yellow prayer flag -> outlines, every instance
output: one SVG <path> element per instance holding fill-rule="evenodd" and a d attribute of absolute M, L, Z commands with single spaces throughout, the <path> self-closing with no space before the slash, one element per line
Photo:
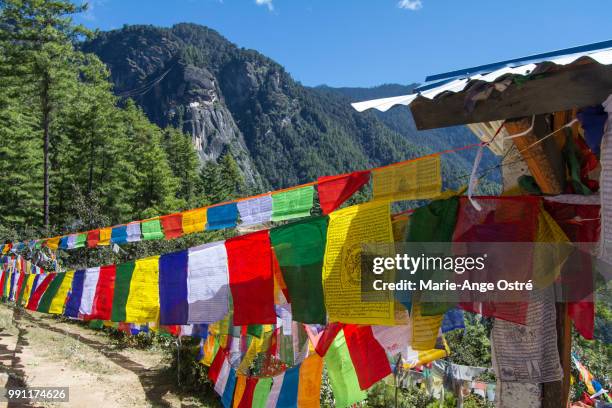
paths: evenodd
<path fill-rule="evenodd" d="M 64 307 L 67 295 L 71 287 L 75 271 L 68 271 L 65 275 L 59 288 L 51 302 L 49 309 L 49 314 L 62 314 L 64 310 Z"/>
<path fill-rule="evenodd" d="M 350 207 L 330 213 L 323 270 L 323 283 L 325 303 L 329 317 L 329 322 L 338 322 L 360 324 L 394 325 L 395 321 L 394 312 L 394 300 L 392 291 L 384 291 L 367 294 L 379 297 L 362 301 L 361 274 L 361 259 L 362 243 L 393 243 L 393 237 L 390 216 L 390 208 L 388 203 L 373 202 Z"/>
<path fill-rule="evenodd" d="M 412 349 L 419 351 L 424 351 L 434 349 L 441 325 L 443 319 L 443 315 L 426 316 L 422 316 L 419 302 L 414 302 L 413 304 L 411 318 L 412 316 Z"/>
<path fill-rule="evenodd" d="M 571 245 L 558 245 L 562 243 L 570 243 L 568 238 L 561 228 L 548 212 L 541 208 L 538 218 L 538 225 L 536 233 L 533 267 L 533 275 L 535 287 L 540 288 L 546 287 L 552 284 L 557 278 L 565 261 L 574 249 Z"/>
<path fill-rule="evenodd" d="M 57 236 L 58 237 L 55 237 L 47 239 L 46 243 L 48 248 L 49 248 L 52 250 L 57 250 L 59 246 L 59 242 L 61 237 Z"/>
<path fill-rule="evenodd" d="M 158 287 L 159 275 L 159 269 L 158 264 L 159 256 L 154 256 L 142 259 L 136 261 L 132 276 L 126 307 L 126 322 L 143 324 L 149 322 L 156 322 L 159 314 L 159 291 Z"/>
<path fill-rule="evenodd" d="M 186 234 L 200 232 L 204 231 L 207 220 L 207 208 L 201 208 L 199 209 L 195 209 L 183 212 L 182 215 L 182 225 L 183 233 Z"/>
<path fill-rule="evenodd" d="M 33 274 L 29 274 L 31 275 L 27 275 L 26 281 L 25 283 L 26 285 L 22 299 L 22 303 L 23 305 L 27 305 L 32 289 L 34 281 L 37 275 Z"/>
<path fill-rule="evenodd" d="M 298 402 L 297 406 L 301 408 L 320 408 L 320 390 L 323 366 L 323 358 L 316 353 L 312 354 L 302 362 L 299 373 L 298 392 Z"/>
<path fill-rule="evenodd" d="M 242 375 L 237 375 L 237 379 L 235 387 L 233 402 L 233 408 L 237 408 L 240 404 L 243 395 L 246 387 L 246 381 L 247 377 Z"/>
<path fill-rule="evenodd" d="M 112 227 L 107 227 L 109 228 L 101 228 L 99 231 L 99 240 L 97 244 L 99 246 L 106 246 L 110 245 L 110 241 L 112 232 Z"/>
<path fill-rule="evenodd" d="M 434 198 L 440 195 L 442 186 L 440 159 L 440 155 L 436 155 L 408 162 L 404 164 L 388 166 L 380 169 L 376 169 L 372 171 L 373 186 L 373 196 L 375 200 L 397 201 Z"/>

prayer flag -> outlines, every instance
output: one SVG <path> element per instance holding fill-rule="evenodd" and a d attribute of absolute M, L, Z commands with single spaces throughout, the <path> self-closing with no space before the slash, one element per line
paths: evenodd
<path fill-rule="evenodd" d="M 412 348 L 417 351 L 420 351 L 434 349 L 441 325 L 443 317 L 443 315 L 423 316 L 421 312 L 421 306 L 418 302 L 413 304 L 413 307 L 411 315 L 412 323 Z"/>
<path fill-rule="evenodd" d="M 128 297 L 130 290 L 130 284 L 135 265 L 133 261 L 128 263 L 120 264 L 116 266 L 116 272 L 113 299 L 111 315 L 111 320 L 114 322 L 126 322 L 126 306 Z"/>
<path fill-rule="evenodd" d="M 215 230 L 235 227 L 237 222 L 238 214 L 237 205 L 236 202 L 207 208 L 207 230 Z"/>
<path fill-rule="evenodd" d="M 317 354 L 312 354 L 302 362 L 299 368 L 299 379 L 298 386 L 297 405 L 301 408 L 318 408 L 320 405 L 320 391 L 323 367 L 323 359 Z"/>
<path fill-rule="evenodd" d="M 238 401 L 237 408 L 252 408 L 253 406 L 254 393 L 258 383 L 258 377 L 245 377 L 245 387 L 240 399 Z"/>
<path fill-rule="evenodd" d="M 162 255 L 159 260 L 159 288 L 160 310 L 160 324 L 168 325 L 179 324 L 186 324 L 188 320 L 187 270 L 188 268 L 188 250 Z"/>
<path fill-rule="evenodd" d="M 267 400 L 271 390 L 272 384 L 272 378 L 266 377 L 261 377 L 257 383 L 254 392 L 252 402 L 252 408 L 265 408 Z"/>
<path fill-rule="evenodd" d="M 110 245 L 110 241 L 112 234 L 112 230 L 111 226 L 106 228 L 101 228 L 99 231 L 99 240 L 97 244 L 99 246 L 106 246 Z"/>
<path fill-rule="evenodd" d="M 336 176 L 331 176 L 319 177 L 317 183 L 317 188 L 319 196 L 319 201 L 323 214 L 328 214 L 336 209 L 364 185 L 368 183 L 370 179 L 370 171 L 358 171 L 352 173 Z"/>
<path fill-rule="evenodd" d="M 220 348 L 215 355 L 209 368 L 207 376 L 212 383 L 215 384 L 215 391 L 218 381 L 219 383 L 219 377 L 224 368 L 225 363 L 226 364 L 227 360 L 226 356 L 228 356 L 224 348 Z"/>
<path fill-rule="evenodd" d="M 157 321 L 159 313 L 159 291 L 158 286 L 159 268 L 158 264 L 159 256 L 154 256 L 142 259 L 136 261 L 132 276 L 126 307 L 126 321 L 132 323 L 145 323 L 153 321 Z"/>
<path fill-rule="evenodd" d="M 284 408 L 297 407 L 298 401 L 298 384 L 300 376 L 300 365 L 286 370 L 282 378 L 282 385 L 280 389 L 276 406 L 278 408 Z M 279 377 L 275 377 L 276 381 Z"/>
<path fill-rule="evenodd" d="M 52 273 L 44 277 L 44 278 L 36 287 L 31 295 L 28 303 L 26 307 L 29 310 L 36 311 L 39 303 L 43 295 L 54 278 L 56 274 Z"/>
<path fill-rule="evenodd" d="M 247 376 L 238 374 L 237 376 L 235 389 L 233 399 L 233 408 L 238 408 L 239 405 L 245 391 Z"/>
<path fill-rule="evenodd" d="M 292 307 L 293 320 L 305 323 L 317 323 L 324 324 L 326 320 L 326 311 L 324 301 L 322 281 L 322 270 L 328 222 L 327 217 L 315 217 L 270 229 L 270 239 L 287 287 Z"/>
<path fill-rule="evenodd" d="M 343 330 L 345 335 L 347 347 L 356 372 L 360 388 L 365 390 L 391 373 L 391 369 L 388 358 L 383 348 L 373 335 L 372 326 L 345 325 Z"/>
<path fill-rule="evenodd" d="M 59 246 L 60 237 L 54 237 L 46 240 L 46 246 L 52 250 L 57 250 Z"/>
<path fill-rule="evenodd" d="M 164 235 L 167 240 L 177 238 L 183 235 L 182 226 L 182 213 L 176 213 L 174 214 L 166 215 L 161 217 L 160 220 L 163 230 Z"/>
<path fill-rule="evenodd" d="M 362 301 L 362 286 L 361 257 L 362 243 L 393 243 L 389 204 L 375 202 L 353 206 L 331 213 L 328 227 L 323 272 L 323 285 L 326 309 L 331 322 L 338 322 L 360 324 L 376 324 L 391 325 L 395 324 L 394 303 L 393 292 L 387 291 L 374 293 L 376 297 L 367 301 Z"/>
<path fill-rule="evenodd" d="M 67 298 L 66 305 L 64 311 L 64 316 L 70 317 L 77 318 L 79 313 L 80 305 L 82 297 L 84 281 L 85 277 L 85 270 L 77 270 L 74 275 L 72 282 L 71 288 Z"/>
<path fill-rule="evenodd" d="M 23 305 L 27 305 L 31 293 L 35 283 L 35 281 L 39 275 L 32 274 L 28 275 L 27 274 L 27 279 L 25 285 L 24 293 L 23 295 L 21 304 Z M 1 287 L 1 283 L 0 281 L 0 285 Z"/>
<path fill-rule="evenodd" d="M 109 265 L 100 267 L 98 282 L 97 284 L 92 307 L 91 319 L 110 320 L 111 316 L 115 283 L 116 275 L 116 265 Z"/>
<path fill-rule="evenodd" d="M 442 329 L 442 333 L 446 333 L 457 329 L 461 329 L 465 328 L 463 312 L 461 309 L 454 308 L 447 311 L 443 318 L 441 329 Z"/>
<path fill-rule="evenodd" d="M 276 324 L 276 315 L 274 309 L 274 288 L 272 268 L 272 255 L 268 231 L 264 230 L 228 239 L 225 244 L 227 252 L 230 288 L 232 295 L 234 310 L 233 323 L 237 326 L 253 324 Z"/>
<path fill-rule="evenodd" d="M 128 242 L 127 239 L 127 226 L 125 225 L 119 225 L 121 226 L 116 226 L 112 228 L 111 234 L 111 238 L 110 242 L 112 243 L 119 244 L 124 244 Z"/>
<path fill-rule="evenodd" d="M 97 246 L 99 241 L 99 230 L 92 230 L 87 232 L 87 247 L 89 248 L 93 248 Z"/>
<path fill-rule="evenodd" d="M 359 382 L 347 346 L 343 330 L 340 331 L 328 351 L 324 358 L 326 365 L 330 382 L 334 396 L 336 407 L 342 408 L 347 407 L 363 400 L 367 397 L 367 393 L 360 389 Z"/>
<path fill-rule="evenodd" d="M 68 236 L 64 236 L 60 238 L 59 244 L 59 248 L 62 249 L 68 249 Z"/>
<path fill-rule="evenodd" d="M 67 243 L 67 249 L 75 249 L 76 241 L 76 234 L 72 234 L 68 236 Z"/>
<path fill-rule="evenodd" d="M 93 303 L 96 291 L 98 281 L 100 273 L 100 267 L 95 267 L 91 268 L 88 268 L 85 273 L 81 303 L 80 302 L 79 312 L 83 317 L 89 319 L 89 317 L 92 313 L 93 307 Z"/>
<path fill-rule="evenodd" d="M 144 240 L 156 240 L 164 238 L 164 233 L 162 232 L 161 225 L 159 218 L 157 218 L 147 221 L 142 221 L 141 226 L 142 235 Z"/>
<path fill-rule="evenodd" d="M 36 310 L 43 313 L 48 313 L 53 299 L 57 293 L 65 277 L 65 273 L 56 273 L 52 274 L 53 278 L 43 295 L 41 297 L 38 305 Z"/>
<path fill-rule="evenodd" d="M 373 185 L 373 194 L 374 200 L 396 201 L 424 199 L 433 198 L 440 195 L 442 185 L 440 161 L 440 155 L 438 155 L 421 158 L 397 165 L 392 165 L 377 169 L 372 171 Z"/>
<path fill-rule="evenodd" d="M 81 233 L 76 235 L 74 247 L 76 249 L 85 247 L 87 240 L 87 233 Z"/>
<path fill-rule="evenodd" d="M 66 302 L 69 291 L 72 285 L 72 282 L 74 277 L 75 271 L 69 271 L 65 273 L 65 276 L 55 296 L 51 302 L 50 307 L 48 312 L 52 314 L 62 314 L 64 310 L 64 306 Z"/>
<path fill-rule="evenodd" d="M 229 283 L 227 254 L 224 241 L 202 245 L 189 249 L 187 279 L 188 317 L 188 323 L 213 323 L 219 321 L 229 312 Z"/>
<path fill-rule="evenodd" d="M 238 209 L 241 221 L 241 225 L 247 226 L 260 224 L 271 221 L 272 213 L 272 198 L 269 194 L 264 196 L 258 197 L 252 199 L 240 201 L 236 204 Z"/>
<path fill-rule="evenodd" d="M 139 242 L 141 239 L 141 229 L 140 222 L 132 222 L 127 225 L 127 241 L 130 242 Z"/>
<path fill-rule="evenodd" d="M 313 205 L 314 191 L 314 187 L 312 186 L 304 187 L 272 194 L 272 209 L 272 221 L 282 221 L 302 217 L 306 217 L 310 215 L 310 211 Z"/>
<path fill-rule="evenodd" d="M 184 234 L 189 234 L 194 233 L 201 232 L 205 230 L 206 222 L 206 216 L 207 208 L 200 208 L 183 212 L 182 223 L 182 229 Z"/>

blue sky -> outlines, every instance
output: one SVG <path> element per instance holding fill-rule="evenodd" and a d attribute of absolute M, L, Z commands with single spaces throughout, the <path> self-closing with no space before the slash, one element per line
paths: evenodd
<path fill-rule="evenodd" d="M 561 0 L 522 0 L 506 1 L 484 0 L 196 0 L 90 0 L 91 10 L 76 19 L 89 27 L 105 30 L 119 28 L 125 24 L 150 24 L 167 27 L 180 22 L 199 23 L 215 29 L 238 46 L 257 50 L 284 65 L 294 78 L 306 85 L 357 86 L 372 86 L 384 83 L 401 83 L 422 82 L 426 75 L 542 52 L 610 39 L 612 35 L 610 20 L 612 13 L 612 0 L 569 1 Z"/>

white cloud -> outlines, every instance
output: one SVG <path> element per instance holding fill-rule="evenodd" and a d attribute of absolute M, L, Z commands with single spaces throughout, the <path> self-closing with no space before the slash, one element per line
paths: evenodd
<path fill-rule="evenodd" d="M 421 0 L 400 0 L 397 5 L 400 8 L 414 11 L 422 9 L 423 5 Z"/>
<path fill-rule="evenodd" d="M 106 1 L 107 0 L 85 0 L 81 2 L 83 3 L 81 4 L 87 4 L 87 9 L 82 15 L 82 16 L 85 20 L 92 21 L 96 20 L 96 18 L 95 9 L 99 6 L 103 5 Z"/>
<path fill-rule="evenodd" d="M 260 6 L 265 6 L 267 7 L 269 11 L 274 11 L 274 6 L 272 0 L 255 0 L 255 3 Z"/>

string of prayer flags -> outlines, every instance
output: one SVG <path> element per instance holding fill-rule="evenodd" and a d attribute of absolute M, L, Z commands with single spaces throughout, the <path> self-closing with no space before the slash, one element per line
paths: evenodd
<path fill-rule="evenodd" d="M 314 193 L 314 186 L 308 186 L 300 188 L 272 194 L 272 221 L 280 221 L 309 216 L 313 205 Z"/>
<path fill-rule="evenodd" d="M 141 239 L 141 227 L 140 222 L 133 222 L 128 224 L 127 225 L 127 242 L 139 242 Z"/>
<path fill-rule="evenodd" d="M 367 295 L 375 295 L 376 299 L 362 300 L 362 288 L 361 259 L 362 243 L 392 243 L 393 239 L 390 215 L 390 208 L 388 203 L 373 202 L 353 206 L 333 212 L 329 216 L 323 271 L 323 285 L 326 310 L 332 323 L 336 321 L 345 323 L 395 325 L 395 319 L 393 294 L 387 290 Z"/>
<path fill-rule="evenodd" d="M 100 233 L 98 229 L 94 230 L 88 231 L 87 236 L 87 247 L 90 248 L 95 248 L 97 245 L 99 241 L 99 235 Z"/>
<path fill-rule="evenodd" d="M 177 238 L 183 235 L 182 224 L 182 213 L 176 213 L 174 214 L 167 215 L 160 217 L 160 222 L 163 228 L 163 232 L 166 240 L 168 240 Z"/>
<path fill-rule="evenodd" d="M 229 290 L 228 258 L 225 243 L 221 241 L 203 245 L 189 249 L 187 279 L 188 323 L 212 323 L 222 320 L 229 312 Z"/>
<path fill-rule="evenodd" d="M 143 240 L 158 240 L 164 238 L 164 234 L 162 231 L 161 224 L 159 218 L 155 218 L 150 220 L 141 222 L 141 228 L 142 236 Z"/>
<path fill-rule="evenodd" d="M 89 268 L 85 271 L 85 275 L 83 287 L 82 292 L 82 296 L 79 309 L 79 313 L 87 319 L 92 313 L 93 307 L 93 303 L 96 291 L 98 281 L 100 273 L 100 267 L 95 267 L 93 268 Z"/>
<path fill-rule="evenodd" d="M 427 199 L 436 197 L 440 195 L 442 187 L 440 159 L 440 155 L 433 155 L 397 165 L 392 165 L 377 169 L 372 170 L 373 188 L 373 196 L 374 200 L 396 201 L 409 200 Z"/>
<path fill-rule="evenodd" d="M 184 234 L 188 234 L 201 232 L 205 230 L 207 219 L 206 215 L 208 210 L 205 208 L 200 208 L 183 212 L 182 221 L 182 230 Z"/>
<path fill-rule="evenodd" d="M 111 243 L 118 244 L 124 244 L 128 242 L 127 239 L 127 226 L 123 225 L 119 225 L 121 226 L 116 226 L 112 228 L 111 235 Z"/>
<path fill-rule="evenodd" d="M 187 270 L 188 268 L 188 250 L 162 255 L 159 260 L 159 288 L 160 310 L 160 324 L 167 325 L 182 324 L 186 324 L 188 320 Z"/>
<path fill-rule="evenodd" d="M 357 375 L 359 385 L 362 390 L 366 390 L 375 383 L 392 373 L 388 358 L 384 349 L 376 339 L 373 334 L 371 326 L 345 325 L 343 329 L 348 350 Z"/>
<path fill-rule="evenodd" d="M 317 189 L 321 208 L 324 214 L 328 214 L 338 208 L 349 198 L 363 186 L 369 182 L 370 178 L 370 171 L 357 171 L 352 173 L 336 176 L 329 176 L 319 177 L 317 183 Z"/>
<path fill-rule="evenodd" d="M 334 395 L 335 405 L 340 408 L 347 407 L 363 400 L 367 397 L 367 393 L 360 388 L 359 381 L 347 347 L 344 333 L 341 329 L 326 354 L 324 358 L 332 390 Z"/>
<path fill-rule="evenodd" d="M 135 262 L 129 262 L 127 263 L 116 265 L 116 270 L 113 294 L 113 300 L 111 310 L 111 321 L 116 322 L 126 322 L 126 306 L 130 289 L 130 284 L 135 266 Z"/>
<path fill-rule="evenodd" d="M 92 311 L 89 319 L 110 320 L 111 318 L 112 306 L 115 282 L 116 278 L 116 265 L 107 265 L 100 268 L 98 276 L 98 280 L 92 306 Z"/>
<path fill-rule="evenodd" d="M 230 288 L 232 295 L 234 309 L 233 322 L 235 326 L 254 324 L 276 324 L 276 315 L 274 309 L 274 288 L 272 268 L 272 255 L 268 231 L 265 230 L 231 238 L 224 242 L 227 252 Z"/>
<path fill-rule="evenodd" d="M 67 299 L 68 294 L 72 285 L 73 278 L 75 273 L 74 271 L 69 271 L 64 274 L 65 275 L 51 303 L 49 308 L 48 313 L 55 314 L 62 314 L 64 310 L 64 306 Z M 25 298 L 25 292 L 24 295 Z"/>
<path fill-rule="evenodd" d="M 147 258 L 136 260 L 132 276 L 128 297 L 125 308 L 126 312 L 126 321 L 132 323 L 145 323 L 153 321 L 157 321 L 159 312 L 159 291 L 158 287 L 159 271 L 158 264 L 159 256 L 152 256 Z"/>
<path fill-rule="evenodd" d="M 101 228 L 99 231 L 99 240 L 97 244 L 99 246 L 106 246 L 110 245 L 110 242 L 112 234 L 112 229 L 113 228 L 110 227 L 106 228 Z"/>
<path fill-rule="evenodd" d="M 270 229 L 270 239 L 287 288 L 291 303 L 292 314 L 295 321 L 314 324 L 315 323 L 324 324 L 326 320 L 326 312 L 324 300 L 322 281 L 322 269 L 327 231 L 328 217 L 315 217 L 278 227 Z"/>
<path fill-rule="evenodd" d="M 271 221 L 272 213 L 272 198 L 269 194 L 264 196 L 258 197 L 252 199 L 239 201 L 237 204 L 237 208 L 241 219 L 241 225 L 246 226 L 262 224 Z"/>
<path fill-rule="evenodd" d="M 66 305 L 64 311 L 64 316 L 70 317 L 77 318 L 79 314 L 80 304 L 82 296 L 85 276 L 85 270 L 77 270 L 74 274 L 71 287 L 66 301 Z"/>
<path fill-rule="evenodd" d="M 238 215 L 237 203 L 229 203 L 222 205 L 209 207 L 207 213 L 207 230 L 215 230 L 236 227 Z"/>

